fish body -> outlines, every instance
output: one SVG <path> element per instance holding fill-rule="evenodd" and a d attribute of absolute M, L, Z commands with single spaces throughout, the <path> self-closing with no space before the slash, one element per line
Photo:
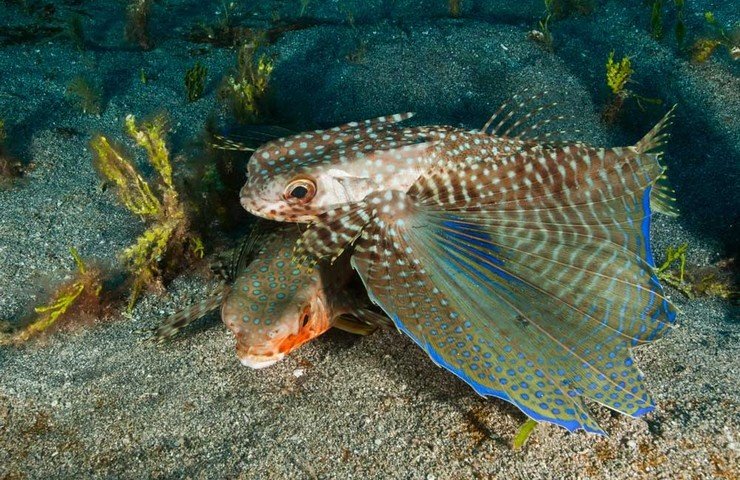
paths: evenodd
<path fill-rule="evenodd" d="M 630 416 L 641 416 L 654 407 L 631 355 L 631 348 L 651 341 L 665 333 L 675 321 L 675 313 L 655 275 L 649 237 L 651 194 L 663 172 L 657 151 L 664 141 L 670 113 L 635 146 L 620 148 L 594 148 L 578 142 L 564 144 L 541 142 L 525 136 L 505 137 L 486 130 L 468 131 L 447 127 L 424 127 L 411 145 L 424 145 L 423 150 L 410 155 L 419 173 L 407 188 L 373 188 L 328 202 L 317 189 L 296 207 L 294 199 L 264 194 L 283 191 L 297 175 L 319 178 L 332 170 L 326 158 L 312 154 L 277 156 L 276 175 L 251 176 L 243 195 L 254 195 L 242 203 L 254 214 L 273 219 L 311 222 L 297 243 L 295 255 L 300 259 L 337 261 L 347 250 L 372 300 L 438 364 L 464 380 L 482 395 L 498 397 L 515 405 L 531 418 L 576 430 L 603 433 L 589 411 L 585 400 L 595 401 Z M 408 146 L 396 144 L 377 156 L 404 162 Z"/>
<path fill-rule="evenodd" d="M 538 115 L 556 104 L 540 105 L 518 116 L 514 115 L 542 98 L 542 93 L 524 98 L 516 96 L 502 105 L 481 130 L 470 130 L 441 125 L 431 126 L 401 127 L 401 123 L 412 118 L 414 113 L 403 113 L 343 124 L 334 128 L 311 131 L 270 140 L 255 150 L 248 164 L 248 181 L 241 190 L 240 201 L 245 209 L 261 217 L 279 221 L 310 223 L 321 213 L 332 207 L 359 201 L 372 193 L 389 190 L 408 191 L 420 176 L 439 163 L 460 158 L 470 161 L 478 156 L 461 155 L 464 149 L 490 159 L 526 148 L 539 148 L 538 139 L 550 139 L 551 133 L 534 136 L 543 126 L 563 117 L 557 116 L 538 119 Z"/>
<path fill-rule="evenodd" d="M 292 251 L 300 233 L 296 225 L 271 226 L 261 221 L 246 242 L 235 268 L 233 285 L 222 285 L 208 298 L 171 316 L 160 325 L 154 336 L 159 339 L 171 337 L 194 320 L 220 308 L 222 321 L 236 337 L 236 353 L 243 365 L 257 369 L 272 365 L 303 344 L 319 336 L 334 326 L 357 333 L 366 334 L 374 330 L 378 323 L 383 323 L 381 315 L 365 309 L 370 304 L 363 290 L 353 287 L 354 274 L 348 263 L 348 259 L 310 271 L 291 264 Z"/>

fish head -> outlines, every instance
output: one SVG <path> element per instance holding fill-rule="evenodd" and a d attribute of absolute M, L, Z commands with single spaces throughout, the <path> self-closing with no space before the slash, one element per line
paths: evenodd
<path fill-rule="evenodd" d="M 248 180 L 240 192 L 240 202 L 246 210 L 261 217 L 273 220 L 295 222 L 307 222 L 323 211 L 332 202 L 329 196 L 335 186 L 326 164 L 307 157 L 301 165 L 293 164 L 289 152 L 295 152 L 291 147 L 295 141 L 298 145 L 305 144 L 292 137 L 270 142 L 257 149 L 248 163 Z"/>
<path fill-rule="evenodd" d="M 305 343 L 327 331 L 332 325 L 330 312 L 320 294 L 315 294 L 304 299 L 294 299 L 295 303 L 287 303 L 277 306 L 278 313 L 256 312 L 252 315 L 246 315 L 240 307 L 236 313 L 231 305 L 225 303 L 222 313 L 222 318 L 235 335 L 237 342 L 237 355 L 243 365 L 256 369 L 267 367 L 280 361 L 289 353 Z M 261 313 L 267 315 L 260 318 Z"/>
<path fill-rule="evenodd" d="M 327 298 L 322 278 L 318 270 L 310 270 L 291 264 L 292 249 L 297 237 L 296 227 L 289 230 L 281 229 L 282 235 L 274 235 L 264 239 L 265 245 L 254 260 L 239 273 L 228 296 L 223 302 L 221 312 L 223 322 L 235 335 L 237 342 L 237 355 L 243 365 L 253 368 L 264 368 L 281 360 L 290 352 L 306 342 L 322 334 L 332 326 L 333 310 Z"/>
<path fill-rule="evenodd" d="M 334 206 L 359 201 L 375 191 L 390 189 L 406 191 L 414 182 L 431 159 L 433 150 L 428 127 L 401 128 L 394 125 L 411 116 L 399 114 L 360 122 L 354 122 L 327 130 L 317 130 L 270 141 L 255 151 L 248 163 L 248 180 L 240 192 L 240 200 L 243 207 L 252 214 L 272 220 L 307 223 Z"/>

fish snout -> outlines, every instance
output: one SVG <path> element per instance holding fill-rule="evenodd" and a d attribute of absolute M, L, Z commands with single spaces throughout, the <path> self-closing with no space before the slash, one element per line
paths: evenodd
<path fill-rule="evenodd" d="M 284 358 L 285 354 L 283 353 L 277 353 L 271 356 L 249 355 L 240 356 L 239 358 L 242 365 L 254 369 L 260 369 L 268 367 L 280 361 Z"/>
<path fill-rule="evenodd" d="M 237 346 L 236 344 L 237 355 L 242 365 L 255 369 L 260 369 L 268 367 L 282 360 L 285 356 L 285 352 L 281 352 L 278 346 L 272 342 L 268 341 L 256 343 L 255 341 L 247 336 L 237 334 Z"/>
<path fill-rule="evenodd" d="M 250 191 L 249 185 L 247 182 L 240 190 L 239 196 L 240 198 L 240 203 L 244 209 L 253 214 L 257 208 L 257 204 L 256 200 Z"/>

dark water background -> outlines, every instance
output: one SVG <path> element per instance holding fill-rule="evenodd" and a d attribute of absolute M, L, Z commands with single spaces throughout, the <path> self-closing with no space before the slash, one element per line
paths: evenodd
<path fill-rule="evenodd" d="M 36 132 L 62 124 L 88 136 L 92 130 L 115 133 L 121 129 L 106 107 L 117 105 L 141 116 L 165 109 L 176 122 L 190 124 L 174 131 L 175 149 L 190 141 L 208 116 L 220 116 L 223 124 L 233 123 L 216 100 L 220 80 L 234 66 L 235 48 L 231 45 L 218 46 L 194 40 L 199 25 L 272 31 L 271 42 L 263 50 L 276 58 L 270 93 L 271 114 L 264 121 L 298 129 L 332 125 L 342 121 L 410 110 L 419 112 L 421 121 L 479 127 L 503 99 L 524 89 L 551 91 L 563 104 L 561 112 L 576 117 L 568 122 L 581 130 L 580 139 L 610 144 L 630 144 L 648 130 L 670 105 L 679 104 L 672 139 L 667 150 L 667 162 L 683 214 L 680 224 L 696 236 L 719 240 L 728 254 L 737 250 L 740 200 L 737 64 L 721 46 L 706 65 L 690 64 L 690 47 L 696 39 L 713 35 L 703 15 L 710 10 L 727 32 L 737 20 L 738 2 L 687 1 L 682 13 L 686 34 L 682 44 L 676 38 L 677 7 L 671 2 L 662 2 L 663 39 L 651 37 L 652 2 L 555 2 L 564 13 L 549 22 L 554 41 L 552 53 L 526 37 L 546 12 L 543 1 L 462 1 L 459 17 L 452 19 L 447 1 L 308 1 L 266 1 L 262 2 L 154 1 L 149 20 L 151 50 L 145 51 L 124 39 L 125 1 L 64 1 L 4 0 L 0 5 L 0 24 L 9 27 L 0 33 L 3 84 L 0 88 L 0 116 L 6 119 L 12 152 L 29 162 L 29 145 Z M 635 72 L 629 88 L 643 96 L 663 100 L 663 106 L 647 105 L 645 111 L 629 100 L 616 124 L 607 125 L 597 119 L 610 97 L 603 74 L 606 58 L 613 49 L 618 57 L 630 55 Z M 103 112 L 99 119 L 81 118 L 64 98 L 63 90 L 71 75 L 85 74 L 104 86 Z M 187 104 L 181 84 L 184 73 L 197 59 L 209 69 L 205 96 L 194 105 Z M 80 18 L 84 33 L 84 48 L 79 50 L 65 33 L 73 16 Z M 142 70 L 151 78 L 145 86 L 139 81 Z M 37 69 L 24 68 L 24 63 L 36 63 Z"/>

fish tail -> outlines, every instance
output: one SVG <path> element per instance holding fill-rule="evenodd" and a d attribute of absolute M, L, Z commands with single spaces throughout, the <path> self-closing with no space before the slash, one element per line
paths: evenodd
<path fill-rule="evenodd" d="M 219 286 L 205 299 L 178 311 L 163 320 L 153 333 L 153 340 L 157 342 L 163 342 L 173 337 L 195 321 L 216 310 L 220 307 L 230 290 L 230 288 L 224 284 Z"/>
<path fill-rule="evenodd" d="M 670 135 L 667 131 L 672 122 L 676 105 L 674 105 L 664 116 L 634 147 L 638 154 L 653 154 L 658 160 L 662 155 L 662 150 L 666 143 Z M 650 191 L 650 207 L 655 211 L 673 217 L 678 216 L 679 211 L 676 205 L 676 200 L 675 193 L 666 175 L 666 169 L 664 166 L 662 172 L 655 180 Z"/>

